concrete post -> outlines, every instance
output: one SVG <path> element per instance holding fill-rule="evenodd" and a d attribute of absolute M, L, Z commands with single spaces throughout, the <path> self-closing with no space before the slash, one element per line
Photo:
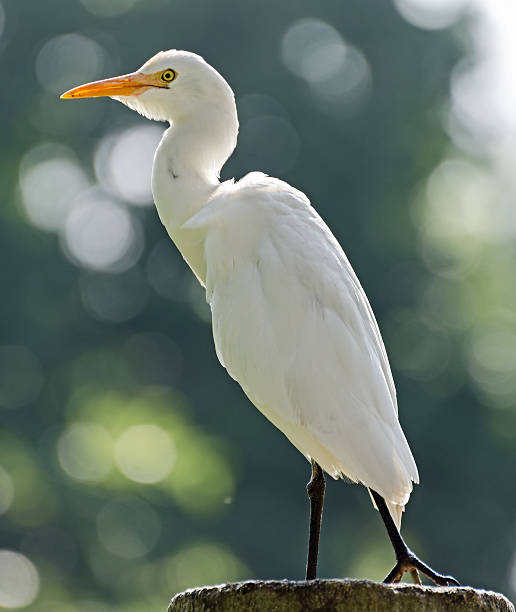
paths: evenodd
<path fill-rule="evenodd" d="M 176 595 L 169 606 L 169 612 L 361 612 L 474 612 L 480 611 L 493 612 L 515 612 L 514 606 L 502 594 L 465 587 L 430 587 L 405 584 L 391 585 L 363 580 L 334 579 L 309 582 L 281 581 L 250 581 L 191 589 Z"/>

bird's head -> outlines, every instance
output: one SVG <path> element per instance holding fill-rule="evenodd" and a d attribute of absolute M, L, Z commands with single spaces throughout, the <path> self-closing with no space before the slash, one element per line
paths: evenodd
<path fill-rule="evenodd" d="M 210 110 L 227 112 L 229 108 L 234 109 L 234 98 L 232 90 L 220 74 L 198 55 L 187 51 L 170 50 L 159 52 L 135 72 L 116 77 L 90 83 L 74 88 L 62 94 L 61 98 L 69 99 L 107 96 L 118 100 L 134 110 L 151 119 L 175 122 L 185 118 L 205 115 Z"/>

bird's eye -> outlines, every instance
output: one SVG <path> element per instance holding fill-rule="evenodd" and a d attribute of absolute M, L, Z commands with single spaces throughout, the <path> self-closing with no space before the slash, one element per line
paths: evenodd
<path fill-rule="evenodd" d="M 168 70 L 163 71 L 161 75 L 161 80 L 167 83 L 171 82 L 172 81 L 176 78 L 177 74 L 174 70 L 170 69 L 166 69 Z"/>

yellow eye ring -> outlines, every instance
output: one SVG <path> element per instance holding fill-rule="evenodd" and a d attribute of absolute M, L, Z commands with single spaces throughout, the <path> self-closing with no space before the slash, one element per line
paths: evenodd
<path fill-rule="evenodd" d="M 173 69 L 168 69 L 164 71 L 163 71 L 161 75 L 161 79 L 162 81 L 167 83 L 171 82 L 176 78 L 177 74 Z"/>

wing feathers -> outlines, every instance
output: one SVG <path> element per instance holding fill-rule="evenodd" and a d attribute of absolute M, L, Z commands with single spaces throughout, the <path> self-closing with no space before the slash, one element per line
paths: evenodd
<path fill-rule="evenodd" d="M 232 377 L 238 381 L 251 400 L 292 442 L 304 455 L 319 462 L 335 478 L 342 474 L 378 491 L 387 501 L 397 524 L 418 475 L 411 452 L 398 421 L 395 389 L 383 342 L 366 296 L 339 244 L 304 195 L 282 182 L 255 174 L 216 196 L 195 222 L 206 231 L 207 293 L 213 316 L 213 329 L 217 355 Z"/>

